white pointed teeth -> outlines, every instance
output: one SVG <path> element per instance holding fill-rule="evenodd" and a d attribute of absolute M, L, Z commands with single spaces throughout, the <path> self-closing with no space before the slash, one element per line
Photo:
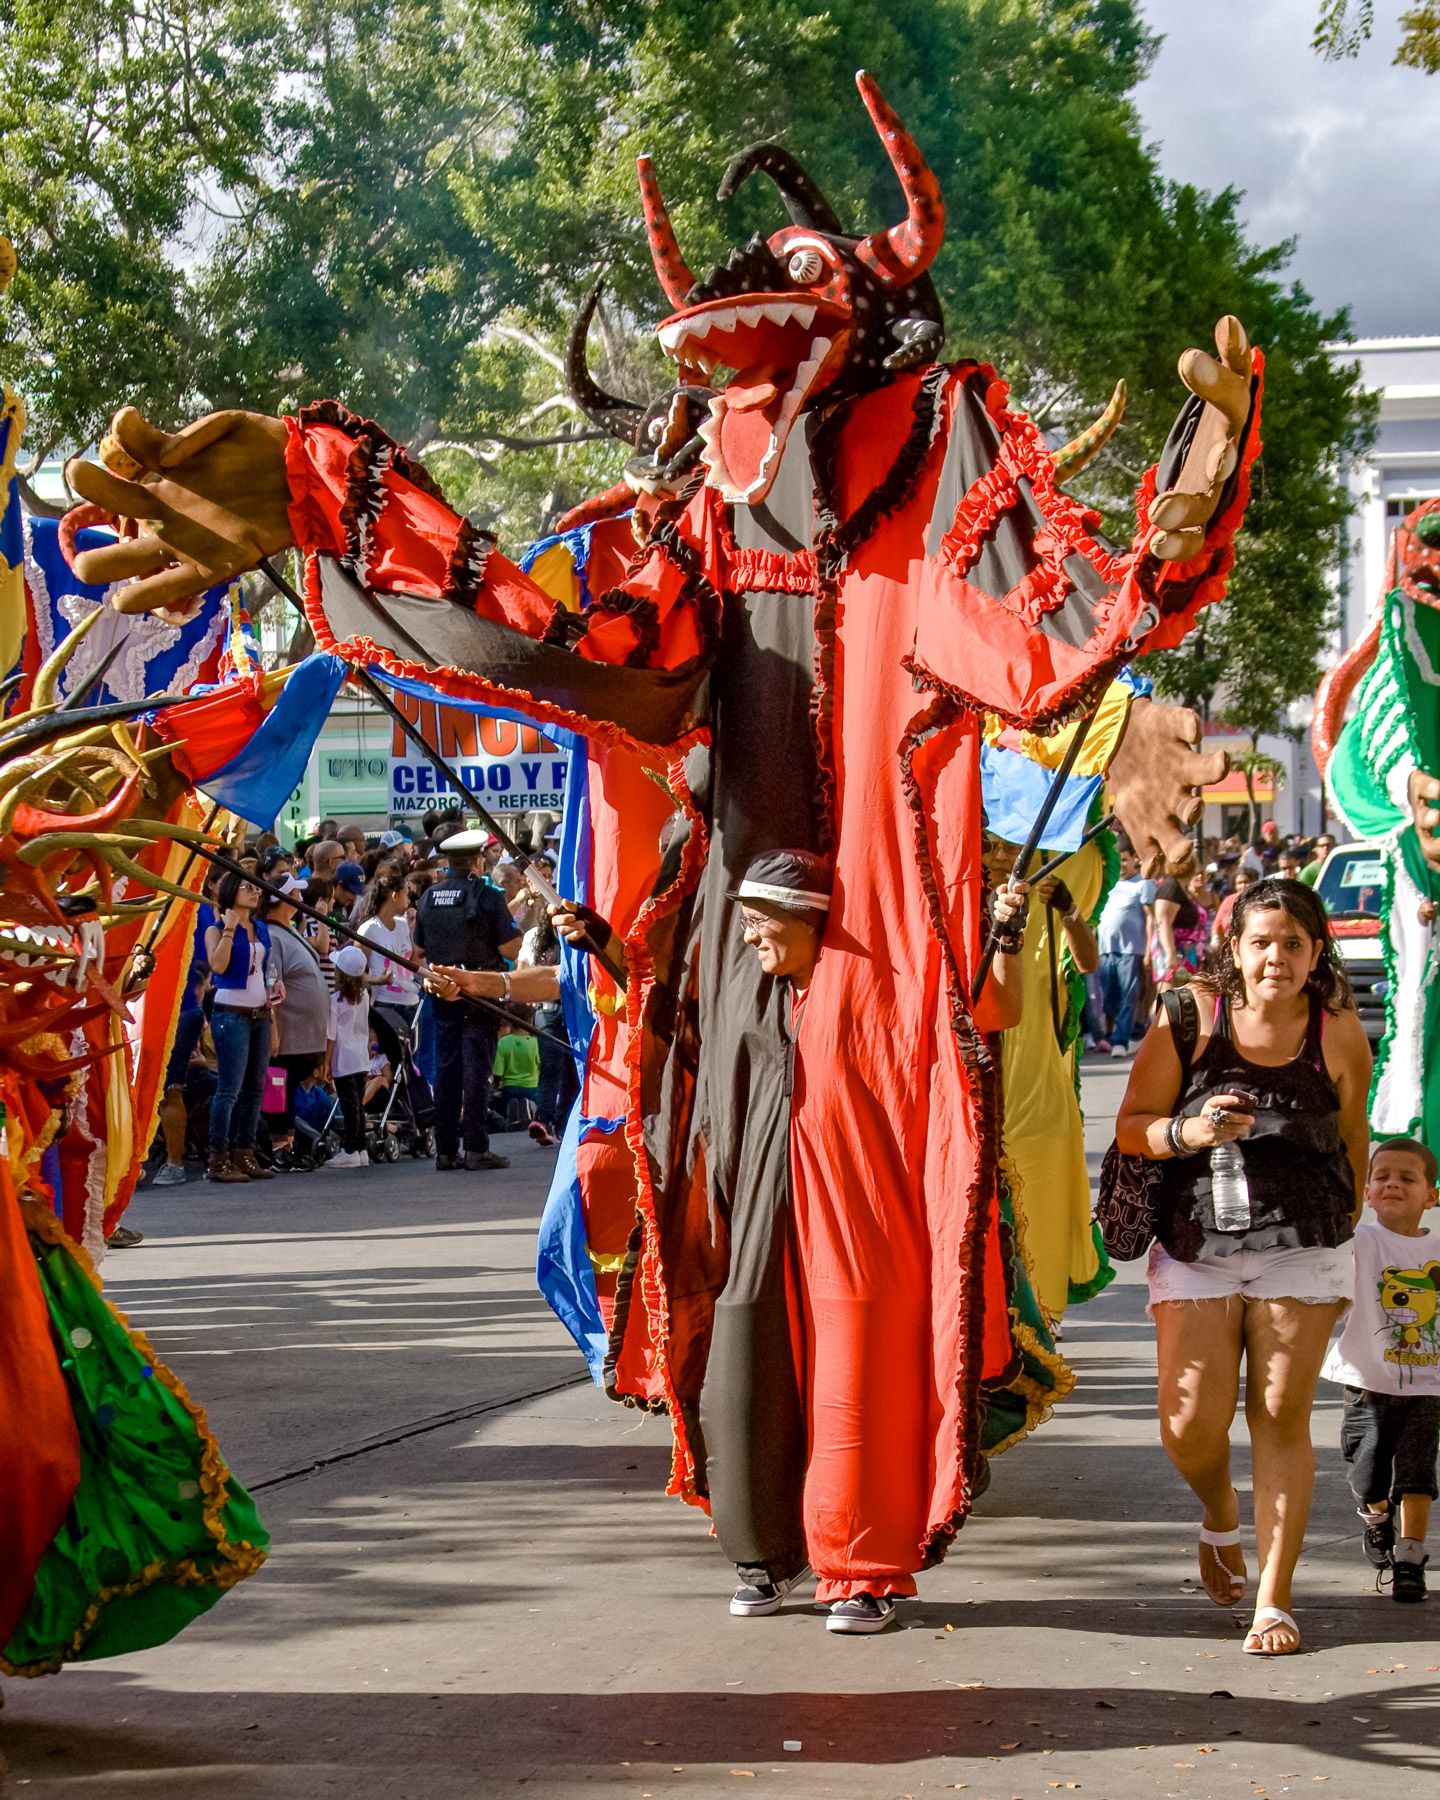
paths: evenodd
<path fill-rule="evenodd" d="M 669 320 L 659 328 L 658 335 L 662 348 L 674 357 L 684 345 L 684 360 L 694 362 L 710 373 L 723 358 L 723 349 L 707 352 L 704 347 L 711 338 L 743 329 L 752 329 L 762 323 L 810 329 L 818 309 L 814 301 L 777 296 L 698 311 Z"/>
<path fill-rule="evenodd" d="M 0 958 L 20 969 L 46 969 L 63 981 L 69 970 L 56 964 L 66 965 L 73 961 L 72 938 L 67 928 L 59 925 L 30 925 L 15 923 L 0 923 Z"/>

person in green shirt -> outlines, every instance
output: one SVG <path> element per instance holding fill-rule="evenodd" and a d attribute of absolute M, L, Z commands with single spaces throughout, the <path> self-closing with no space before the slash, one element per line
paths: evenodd
<path fill-rule="evenodd" d="M 540 1078 L 540 1058 L 538 1041 L 532 1032 L 511 1028 L 498 1041 L 493 1070 L 496 1105 L 508 1125 L 523 1127 L 533 1114 Z"/>
<path fill-rule="evenodd" d="M 1328 855 L 1335 846 L 1335 839 L 1327 834 L 1322 834 L 1313 841 L 1311 858 L 1300 871 L 1298 878 L 1309 887 L 1314 887 Z"/>

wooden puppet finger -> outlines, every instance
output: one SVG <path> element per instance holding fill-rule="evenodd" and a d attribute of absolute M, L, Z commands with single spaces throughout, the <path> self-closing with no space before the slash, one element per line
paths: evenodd
<path fill-rule="evenodd" d="M 211 578 L 193 562 L 185 559 L 141 580 L 131 582 L 112 596 L 111 603 L 118 612 L 130 614 L 177 607 L 201 593 L 211 584 Z"/>
<path fill-rule="evenodd" d="M 77 458 L 65 464 L 65 478 L 74 491 L 84 499 L 100 506 L 113 515 L 124 518 L 169 520 L 173 515 L 168 507 L 151 488 L 117 475 L 97 463 Z"/>
<path fill-rule="evenodd" d="M 148 533 L 138 537 L 78 553 L 74 563 L 75 571 L 82 581 L 101 586 L 153 573 L 167 566 L 174 559 L 159 539 Z"/>

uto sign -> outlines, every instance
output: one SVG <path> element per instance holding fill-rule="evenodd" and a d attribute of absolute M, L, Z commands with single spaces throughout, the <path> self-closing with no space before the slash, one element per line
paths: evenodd
<path fill-rule="evenodd" d="M 568 752 L 555 744 L 536 726 L 417 697 L 397 688 L 392 694 L 398 708 L 460 773 L 467 787 L 491 812 L 561 811 L 568 766 Z M 389 765 L 390 811 L 396 815 L 420 815 L 441 805 L 450 792 L 449 785 L 394 724 Z"/>

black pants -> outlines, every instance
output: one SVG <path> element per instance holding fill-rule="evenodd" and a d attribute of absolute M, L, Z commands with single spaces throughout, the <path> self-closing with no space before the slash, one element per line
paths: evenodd
<path fill-rule="evenodd" d="M 434 1089 L 437 1152 L 443 1156 L 455 1156 L 462 1144 L 466 1154 L 483 1154 L 489 1150 L 488 1111 L 497 1037 L 488 1016 L 466 1002 L 438 1000 L 434 1002 L 436 1046 L 436 1080 Z"/>
<path fill-rule="evenodd" d="M 366 1137 L 363 1099 L 366 1076 L 364 1072 L 346 1075 L 337 1075 L 333 1079 L 343 1118 L 343 1148 L 348 1154 L 365 1150 Z"/>
<path fill-rule="evenodd" d="M 806 1562 L 802 1508 L 807 1442 L 801 1379 L 793 1339 L 786 1270 L 793 1233 L 789 1185 L 790 1094 L 782 1049 L 752 1081 L 730 1212 L 730 1263 L 726 1284 L 716 1303 L 712 1337 L 699 1407 L 712 1518 L 722 1551 L 748 1581 L 762 1572 L 771 1579 L 791 1578 Z"/>
<path fill-rule="evenodd" d="M 1341 1432 L 1341 1445 L 1352 1493 L 1361 1504 L 1398 1501 L 1405 1493 L 1440 1498 L 1437 1488 L 1437 1445 L 1440 1441 L 1440 1395 L 1391 1395 L 1346 1387 Z"/>
<path fill-rule="evenodd" d="M 563 1130 L 578 1091 L 574 1055 L 563 1045 L 546 1035 L 539 1037 L 540 1079 L 536 1108 L 537 1120 L 558 1135 Z M 563 1039 L 567 1033 L 560 1008 L 537 1009 L 535 1024 Z"/>

